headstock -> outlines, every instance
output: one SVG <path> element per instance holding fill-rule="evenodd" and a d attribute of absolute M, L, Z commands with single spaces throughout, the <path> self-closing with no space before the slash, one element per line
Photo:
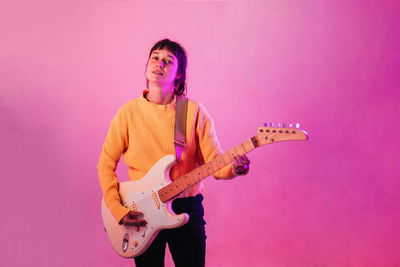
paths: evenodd
<path fill-rule="evenodd" d="M 308 134 L 303 130 L 299 129 L 299 125 L 297 122 L 296 124 L 290 123 L 288 126 L 284 123 L 265 123 L 265 127 L 259 127 L 256 135 L 252 139 L 254 146 L 257 147 L 267 144 L 278 142 L 289 141 L 305 141 L 309 139 Z"/>

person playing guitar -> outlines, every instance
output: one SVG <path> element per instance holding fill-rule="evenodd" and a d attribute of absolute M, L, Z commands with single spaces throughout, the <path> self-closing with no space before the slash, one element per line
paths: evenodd
<path fill-rule="evenodd" d="M 164 38 L 151 48 L 146 66 L 145 75 L 147 79 L 147 88 L 140 97 L 134 99 L 123 105 L 112 120 L 98 163 L 98 174 L 105 202 L 112 215 L 119 224 L 128 227 L 132 227 L 139 231 L 147 226 L 146 213 L 142 210 L 136 210 L 134 206 L 130 208 L 123 204 L 119 191 L 119 186 L 115 171 L 121 155 L 129 169 L 128 173 L 131 181 L 138 181 L 145 178 L 147 174 L 158 161 L 166 155 L 175 154 L 174 139 L 175 110 L 177 97 L 186 93 L 186 73 L 187 57 L 184 48 L 176 42 Z M 202 183 L 198 182 L 181 193 L 172 202 L 172 210 L 176 213 L 188 213 L 189 221 L 180 228 L 161 230 L 146 250 L 134 259 L 136 266 L 164 266 L 165 249 L 168 244 L 175 266 L 205 266 L 205 222 L 203 218 L 204 212 L 202 202 Z M 180 160 L 170 170 L 169 177 L 172 181 L 188 173 L 205 162 L 207 163 L 223 153 L 220 147 L 213 125 L 213 121 L 205 109 L 201 104 L 188 100 L 187 106 L 186 131 L 186 144 Z M 239 175 L 248 174 L 250 162 L 247 156 L 235 156 L 234 162 L 212 174 L 217 179 L 230 179 Z M 152 183 L 150 180 L 145 182 Z"/>

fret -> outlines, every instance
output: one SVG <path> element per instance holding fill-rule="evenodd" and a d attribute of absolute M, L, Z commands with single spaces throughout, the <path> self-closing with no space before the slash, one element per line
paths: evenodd
<path fill-rule="evenodd" d="M 246 154 L 246 152 L 244 148 L 243 143 L 242 143 L 236 147 L 237 150 L 239 155 L 242 156 L 245 154 Z"/>
<path fill-rule="evenodd" d="M 173 189 L 173 193 L 175 194 L 180 191 L 179 185 L 176 183 L 174 182 L 171 184 Z"/>
<path fill-rule="evenodd" d="M 232 149 L 229 154 L 227 155 L 227 159 L 230 163 L 231 162 L 233 161 L 235 156 L 235 153 Z"/>
<path fill-rule="evenodd" d="M 176 194 L 176 190 L 173 186 L 173 184 L 171 184 L 170 188 L 170 192 L 174 197 Z"/>
<path fill-rule="evenodd" d="M 201 167 L 199 167 L 198 169 L 197 167 L 196 175 L 194 179 L 194 184 L 198 183 L 201 179 L 202 178 L 202 174 Z"/>
<path fill-rule="evenodd" d="M 195 174 L 193 170 L 192 172 L 190 172 L 188 176 L 189 176 L 190 185 L 191 187 L 194 183 L 194 176 Z"/>
<path fill-rule="evenodd" d="M 214 168 L 216 171 L 219 170 L 219 166 L 218 161 L 219 160 L 218 157 L 214 159 L 211 163 L 213 164 Z"/>
<path fill-rule="evenodd" d="M 237 147 L 234 147 L 233 150 L 235 151 L 235 155 L 238 156 L 240 156 L 240 154 L 237 150 Z"/>
<path fill-rule="evenodd" d="M 221 155 L 221 156 L 223 163 L 222 167 L 221 168 L 225 167 L 227 165 L 226 161 L 225 157 L 226 159 L 226 154 L 227 153 Z"/>
<path fill-rule="evenodd" d="M 193 174 L 191 171 L 189 174 L 188 172 L 187 178 L 188 184 L 187 182 L 188 186 L 188 187 L 192 185 L 193 183 L 192 178 L 193 180 L 192 176 L 193 178 Z"/>
<path fill-rule="evenodd" d="M 207 169 L 207 176 L 208 176 L 215 172 L 212 164 L 210 164 L 210 162 L 205 165 Z"/>
<path fill-rule="evenodd" d="M 202 175 L 203 178 L 204 176 L 204 178 L 208 176 L 207 173 L 207 172 L 204 165 L 200 166 L 199 168 Z M 198 183 L 201 179 L 201 178 L 197 181 Z"/>
<path fill-rule="evenodd" d="M 245 148 L 244 143 L 241 143 L 240 145 L 240 149 L 241 148 L 243 152 L 242 155 L 246 154 L 247 152 Z"/>
<path fill-rule="evenodd" d="M 186 176 L 185 183 L 186 181 L 185 185 L 187 185 L 185 187 L 187 188 L 191 185 L 190 174 L 189 172 Z"/>
<path fill-rule="evenodd" d="M 239 156 L 243 156 L 245 154 L 245 150 L 243 148 L 242 144 L 239 145 L 235 148 L 238 153 Z"/>
<path fill-rule="evenodd" d="M 173 195 L 173 188 L 171 183 L 168 187 L 168 192 L 172 197 Z"/>
<path fill-rule="evenodd" d="M 179 179 L 176 181 L 179 185 L 180 190 L 183 191 L 184 190 L 184 186 L 182 182 L 182 179 Z"/>
<path fill-rule="evenodd" d="M 168 199 L 169 197 L 168 187 L 165 187 L 164 193 L 164 197 L 165 195 Z"/>
<path fill-rule="evenodd" d="M 201 167 L 204 172 L 203 173 L 204 176 L 206 177 L 210 175 L 211 173 L 209 172 L 210 168 L 209 170 L 209 164 L 207 163 L 202 166 Z M 205 172 L 205 176 L 204 174 Z"/>
<path fill-rule="evenodd" d="M 193 183 L 192 178 L 192 174 L 190 171 L 186 176 L 186 189 L 190 187 L 190 185 L 191 187 Z"/>
<path fill-rule="evenodd" d="M 246 152 L 247 153 L 253 150 L 254 148 L 255 150 L 255 148 L 251 140 L 252 139 L 247 139 L 249 140 L 245 141 L 246 147 L 247 147 Z"/>
<path fill-rule="evenodd" d="M 196 172 L 195 183 L 196 184 L 202 180 L 205 176 L 203 176 L 202 168 L 200 167 L 196 169 L 199 171 Z"/>
<path fill-rule="evenodd" d="M 189 178 L 187 173 L 183 178 L 184 183 L 184 187 L 187 188 L 188 188 L 189 185 L 190 187 L 190 183 Z"/>

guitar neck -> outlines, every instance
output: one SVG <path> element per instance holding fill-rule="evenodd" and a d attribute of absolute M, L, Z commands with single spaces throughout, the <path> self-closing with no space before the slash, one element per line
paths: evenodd
<path fill-rule="evenodd" d="M 234 161 L 236 156 L 242 156 L 256 148 L 255 144 L 256 142 L 253 137 L 240 144 L 228 151 L 218 156 L 214 159 L 197 168 L 183 176 L 177 179 L 170 184 L 160 189 L 158 192 L 161 201 L 165 202 L 175 197 L 187 189 L 198 183 L 205 178 L 219 170 L 228 165 Z"/>

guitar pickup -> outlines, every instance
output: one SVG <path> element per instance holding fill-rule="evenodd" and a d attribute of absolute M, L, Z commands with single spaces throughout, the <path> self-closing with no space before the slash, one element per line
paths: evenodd
<path fill-rule="evenodd" d="M 160 209 L 160 205 L 159 201 L 157 197 L 157 194 L 154 192 L 152 192 L 152 196 L 155 206 L 159 209 Z"/>

